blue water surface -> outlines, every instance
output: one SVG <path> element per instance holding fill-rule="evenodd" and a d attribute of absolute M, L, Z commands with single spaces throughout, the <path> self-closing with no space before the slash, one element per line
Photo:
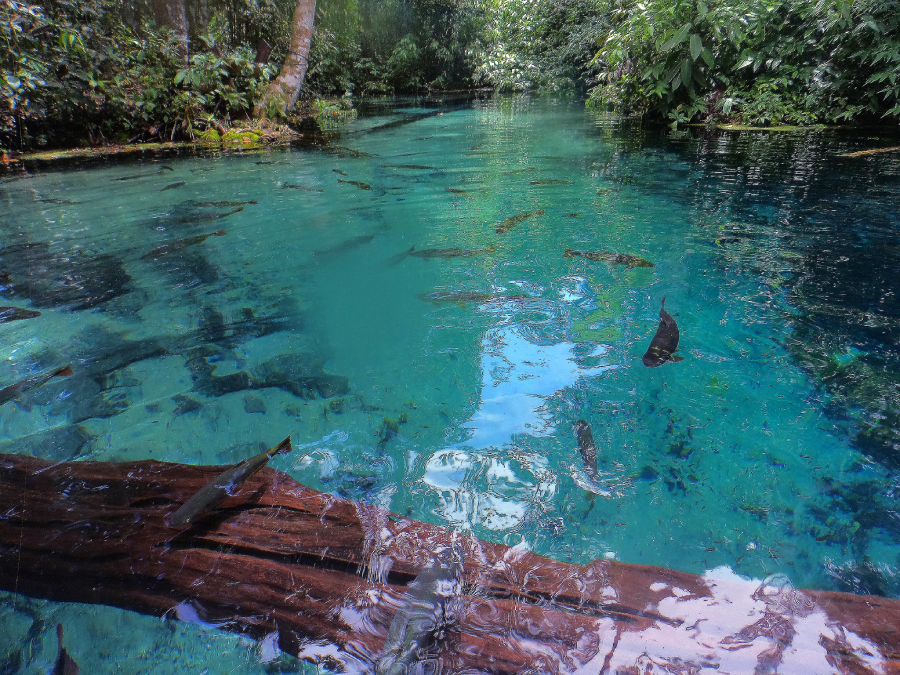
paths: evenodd
<path fill-rule="evenodd" d="M 722 565 L 751 578 L 784 573 L 795 586 L 900 597 L 895 425 L 900 247 L 897 243 L 900 152 L 842 158 L 850 151 L 895 144 L 875 134 L 814 130 L 797 132 L 646 129 L 634 122 L 590 113 L 578 101 L 498 97 L 442 107 L 434 101 L 383 102 L 332 134 L 291 148 L 155 158 L 4 176 L 0 185 L 0 292 L 4 305 L 39 310 L 41 316 L 0 324 L 0 387 L 72 362 L 75 374 L 37 389 L 1 408 L 0 451 L 57 460 L 158 460 L 203 464 L 234 463 L 292 433 L 296 451 L 271 463 L 302 484 L 578 564 L 602 557 L 699 573 Z M 56 656 L 55 624 L 62 621 L 82 672 L 266 672 L 246 638 L 109 609 L 53 603 L 7 594 L 0 609 L 0 660 L 10 672 L 45 673 Z M 657 329 L 662 299 L 680 328 L 679 361 L 648 369 L 641 359 Z M 597 473 L 585 466 L 573 427 L 580 419 L 589 423 L 598 452 Z M 563 255 L 566 250 L 630 254 L 654 263 L 644 268 Z M 460 248 L 471 254 L 439 258 L 428 249 Z"/>

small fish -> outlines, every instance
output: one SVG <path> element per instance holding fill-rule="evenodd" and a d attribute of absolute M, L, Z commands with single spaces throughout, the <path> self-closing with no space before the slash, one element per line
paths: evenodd
<path fill-rule="evenodd" d="M 50 198 L 46 199 L 38 199 L 37 201 L 41 203 L 47 203 L 61 205 L 74 205 L 81 204 L 81 202 L 73 201 L 65 199 L 57 198 Z"/>
<path fill-rule="evenodd" d="M 566 257 L 573 257 L 580 256 L 595 261 L 600 261 L 615 265 L 624 265 L 629 269 L 636 267 L 656 267 L 653 263 L 639 257 L 627 254 L 623 254 L 612 252 L 596 252 L 578 251 L 566 249 L 564 255 Z"/>
<path fill-rule="evenodd" d="M 50 373 L 26 379 L 0 390 L 0 406 L 17 398 L 27 391 L 37 388 L 45 384 L 55 377 L 68 377 L 73 375 L 71 364 L 55 370 Z"/>
<path fill-rule="evenodd" d="M 564 214 L 565 217 L 570 218 L 580 218 L 581 214 L 577 212 L 572 212 Z"/>
<path fill-rule="evenodd" d="M 282 186 L 283 190 L 288 188 L 303 191 L 314 192 L 318 192 L 320 193 L 325 191 L 320 189 L 313 188 L 301 185 L 291 184 L 283 184 Z"/>
<path fill-rule="evenodd" d="M 233 215 L 244 210 L 244 206 L 240 206 L 226 213 L 218 214 L 211 214 L 207 213 L 201 214 L 195 214 L 179 218 L 177 220 L 182 223 L 189 223 L 210 222 Z"/>
<path fill-rule="evenodd" d="M 446 190 L 452 193 L 457 194 L 467 195 L 469 193 L 468 192 L 462 189 L 451 187 L 447 187 Z"/>
<path fill-rule="evenodd" d="M 607 188 L 601 188 L 596 190 L 598 195 L 604 195 L 623 191 L 619 188 L 605 187 Z"/>
<path fill-rule="evenodd" d="M 466 303 L 474 303 L 481 304 L 494 301 L 503 300 L 501 301 L 523 299 L 525 295 L 509 295 L 478 292 L 434 292 L 419 296 L 421 299 L 435 303 L 450 302 L 462 306 Z"/>
<path fill-rule="evenodd" d="M 852 157 L 865 156 L 880 153 L 889 152 L 900 151 L 900 146 L 895 146 L 891 147 L 887 147 L 854 152 L 839 155 L 837 156 L 844 157 Z"/>
<path fill-rule="evenodd" d="M 193 236 L 163 245 L 142 256 L 141 259 L 155 259 L 190 246 L 201 243 L 211 236 L 222 236 L 226 235 L 226 230 L 218 230 L 218 231 L 202 235 Z"/>
<path fill-rule="evenodd" d="M 175 171 L 170 167 L 166 166 L 162 166 L 158 171 L 150 173 L 146 173 L 138 174 L 112 179 L 112 182 L 134 180 L 161 174 L 165 171 Z"/>
<path fill-rule="evenodd" d="M 345 183 L 353 185 L 363 190 L 370 190 L 373 188 L 368 184 L 363 182 L 357 181 L 349 181 L 341 179 L 337 179 L 339 183 Z"/>
<path fill-rule="evenodd" d="M 241 462 L 228 469 L 204 486 L 177 510 L 168 517 L 169 526 L 179 526 L 187 524 L 205 512 L 214 509 L 229 496 L 233 496 L 244 482 L 266 465 L 274 455 L 291 453 L 292 448 L 289 436 L 278 445 Z"/>
<path fill-rule="evenodd" d="M 543 179 L 543 180 L 530 181 L 531 185 L 539 186 L 548 185 L 570 185 L 574 182 L 564 180 L 556 179 Z"/>
<path fill-rule="evenodd" d="M 492 254 L 496 252 L 496 249 L 492 244 L 485 249 L 477 250 L 469 250 L 457 248 L 430 249 L 426 249 L 415 251 L 410 251 L 409 255 L 425 259 L 436 258 L 442 258 L 447 259 L 457 257 L 471 257 L 486 254 Z"/>
<path fill-rule="evenodd" d="M 534 216 L 544 215 L 544 210 L 541 209 L 536 211 L 516 215 L 508 218 L 501 222 L 496 229 L 497 234 L 503 234 L 508 232 L 514 228 L 518 224 Z"/>
<path fill-rule="evenodd" d="M 665 296 L 662 300 L 660 312 L 660 323 L 647 351 L 641 359 L 646 367 L 657 367 L 668 361 L 677 362 L 683 360 L 683 357 L 676 355 L 680 334 L 676 322 L 665 310 L 664 306 Z"/>
<path fill-rule="evenodd" d="M 171 184 L 166 186 L 159 191 L 166 191 L 168 190 L 177 188 L 186 185 L 186 181 L 182 181 L 180 182 L 173 183 Z"/>
<path fill-rule="evenodd" d="M 271 161 L 256 161 L 255 164 L 258 165 L 271 165 L 275 164 L 275 162 L 270 160 Z"/>
<path fill-rule="evenodd" d="M 575 425 L 575 429 L 580 453 L 582 457 L 587 472 L 592 478 L 596 478 L 597 474 L 597 452 L 595 444 L 589 424 L 584 420 L 578 420 Z"/>
<path fill-rule="evenodd" d="M 426 170 L 434 170 L 438 167 L 429 166 L 425 165 L 409 164 L 388 164 L 386 165 L 380 165 L 384 168 L 399 168 L 403 169 Z"/>
<path fill-rule="evenodd" d="M 226 201 L 204 202 L 194 202 L 193 206 L 200 208 L 224 208 L 241 207 L 245 205 L 257 205 L 259 201 L 253 200 L 251 201 Z"/>
<path fill-rule="evenodd" d="M 435 645 L 438 634 L 443 632 L 444 628 L 455 620 L 451 607 L 454 598 L 460 591 L 459 577 L 461 568 L 451 548 L 445 548 L 434 557 L 429 566 L 424 569 L 409 586 L 402 603 L 393 619 L 381 654 L 376 664 L 375 675 L 404 675 L 421 671 L 416 665 L 424 662 L 428 653 Z"/>
<path fill-rule="evenodd" d="M 40 311 L 25 309 L 21 308 L 4 306 L 5 307 L 0 307 L 0 324 L 11 322 L 13 321 L 34 318 L 42 315 Z"/>
<path fill-rule="evenodd" d="M 58 655 L 52 670 L 50 671 L 51 675 L 79 675 L 80 670 L 77 664 L 63 647 L 63 628 L 62 624 L 57 624 L 58 650 Z"/>
<path fill-rule="evenodd" d="M 312 256 L 327 256 L 341 253 L 371 242 L 375 236 L 371 234 L 353 237 L 337 244 L 327 249 L 313 251 Z"/>
<path fill-rule="evenodd" d="M 349 175 L 348 174 L 341 170 L 337 169 L 333 169 L 332 171 L 337 174 L 342 176 L 346 177 Z"/>
<path fill-rule="evenodd" d="M 367 158 L 377 156 L 370 153 L 360 151 L 343 146 L 336 145 L 326 146 L 325 149 L 339 155 L 347 155 L 356 158 Z"/>

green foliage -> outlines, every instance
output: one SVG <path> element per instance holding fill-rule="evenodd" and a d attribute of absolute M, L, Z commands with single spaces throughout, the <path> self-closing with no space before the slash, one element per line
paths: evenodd
<path fill-rule="evenodd" d="M 642 2 L 629 0 L 613 11 L 612 27 L 592 64 L 600 81 L 589 99 L 592 105 L 665 118 L 676 123 L 701 119 L 724 119 L 751 124 L 806 124 L 854 119 L 866 114 L 900 117 L 900 6 L 897 1 L 863 0 L 744 0 L 726 3 L 720 0 L 649 0 Z"/>
<path fill-rule="evenodd" d="M 197 120 L 245 115 L 274 69 L 253 64 L 253 54 L 246 46 L 230 50 L 211 33 L 194 42 L 204 47 L 185 64 L 178 56 L 179 41 L 166 30 L 138 29 L 125 23 L 120 4 L 110 0 L 55 0 L 39 6 L 13 0 L 0 7 L 0 62 L 2 69 L 0 88 L 0 146 L 9 147 L 93 145 L 128 139 L 136 134 L 171 139 L 178 133 L 190 135 Z"/>
<path fill-rule="evenodd" d="M 503 91 L 521 91 L 533 89 L 552 91 L 576 88 L 585 85 L 590 75 L 588 65 L 607 31 L 609 18 L 608 3 L 604 0 L 484 0 L 483 9 L 485 19 L 473 53 L 475 60 L 475 80 Z"/>

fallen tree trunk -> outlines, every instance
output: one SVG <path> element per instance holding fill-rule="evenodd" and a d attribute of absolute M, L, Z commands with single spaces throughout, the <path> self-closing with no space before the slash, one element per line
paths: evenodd
<path fill-rule="evenodd" d="M 216 510 L 190 526 L 168 527 L 165 518 L 223 469 L 146 461 L 126 463 L 72 462 L 54 464 L 25 456 L 0 455 L 0 589 L 56 600 L 106 604 L 146 613 L 227 622 L 221 627 L 260 638 L 277 631 L 280 647 L 287 652 L 346 670 L 373 670 L 405 591 L 438 549 L 450 545 L 461 556 L 463 583 L 452 624 L 434 644 L 436 672 L 497 673 L 690 673 L 739 672 L 900 674 L 900 600 L 793 589 L 784 576 L 753 583 L 728 574 L 695 575 L 659 568 L 601 560 L 582 567 L 554 561 L 518 549 L 492 544 L 303 487 L 284 474 L 264 468 Z"/>

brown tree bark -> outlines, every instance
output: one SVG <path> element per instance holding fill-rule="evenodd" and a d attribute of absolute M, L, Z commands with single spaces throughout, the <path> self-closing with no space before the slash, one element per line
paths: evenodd
<path fill-rule="evenodd" d="M 303 487 L 284 474 L 267 468 L 248 480 L 238 492 L 191 526 L 169 527 L 165 518 L 225 467 L 200 467 L 150 461 L 121 463 L 79 462 L 53 463 L 24 456 L 0 454 L 0 589 L 56 600 L 107 604 L 145 613 L 226 622 L 221 628 L 260 637 L 275 632 L 284 651 L 346 671 L 373 670 L 406 590 L 438 548 L 451 545 L 461 557 L 463 582 L 451 623 L 432 645 L 436 672 L 505 675 L 573 673 L 708 675 L 719 672 L 777 672 L 781 675 L 804 674 L 900 675 L 900 600 L 795 589 L 783 578 L 760 583 L 720 574 L 700 576 L 666 569 L 604 560 L 581 566 L 554 561 L 520 549 L 493 544 Z"/>
<path fill-rule="evenodd" d="M 185 0 L 152 0 L 152 6 L 156 23 L 160 26 L 168 27 L 180 41 L 179 56 L 186 60 L 189 52 L 188 37 L 188 23 Z"/>
<path fill-rule="evenodd" d="M 298 0 L 292 23 L 292 35 L 290 45 L 290 50 L 279 74 L 264 91 L 255 109 L 255 114 L 259 117 L 277 117 L 293 109 L 302 87 L 308 67 L 308 59 L 314 25 L 316 6 L 316 0 Z"/>

